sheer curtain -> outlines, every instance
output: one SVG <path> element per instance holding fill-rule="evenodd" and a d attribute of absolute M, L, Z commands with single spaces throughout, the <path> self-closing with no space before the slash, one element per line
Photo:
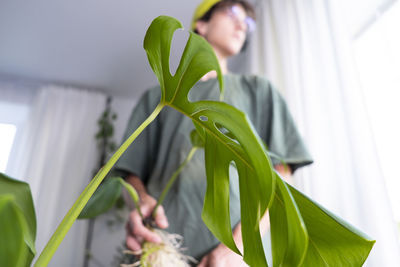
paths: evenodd
<path fill-rule="evenodd" d="M 362 96 L 359 86 L 355 79 L 348 39 L 345 34 L 346 29 L 340 25 L 340 13 L 343 7 L 335 1 L 258 0 L 257 4 L 258 18 L 258 32 L 252 45 L 252 71 L 266 75 L 284 94 L 307 144 L 315 160 L 312 166 L 301 171 L 296 176 L 298 185 L 304 192 L 323 205 L 360 229 L 377 241 L 365 266 L 400 266 L 398 236 L 379 163 Z"/>
<path fill-rule="evenodd" d="M 94 138 L 97 127 L 97 121 L 105 107 L 106 98 L 104 94 L 55 86 L 48 86 L 39 90 L 34 98 L 28 118 L 19 142 L 14 146 L 6 172 L 10 176 L 24 180 L 30 184 L 36 208 L 37 222 L 38 227 L 36 245 L 37 251 L 41 252 L 49 238 L 82 190 L 89 182 L 96 164 L 96 143 Z M 83 261 L 86 223 L 78 221 L 72 228 L 56 253 L 49 266 L 81 266 Z"/>

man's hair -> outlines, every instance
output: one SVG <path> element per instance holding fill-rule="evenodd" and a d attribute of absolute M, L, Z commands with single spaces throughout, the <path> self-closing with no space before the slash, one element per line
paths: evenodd
<path fill-rule="evenodd" d="M 200 18 L 198 20 L 206 22 L 210 20 L 214 12 L 220 8 L 229 7 L 239 4 L 243 7 L 247 15 L 256 20 L 255 11 L 253 7 L 250 3 L 245 0 L 223 0 L 218 2 L 214 5 Z"/>

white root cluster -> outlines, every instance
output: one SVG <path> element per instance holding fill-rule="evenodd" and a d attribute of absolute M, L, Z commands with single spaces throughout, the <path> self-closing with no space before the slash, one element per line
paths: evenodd
<path fill-rule="evenodd" d="M 197 262 L 193 257 L 187 256 L 182 253 L 183 249 L 181 248 L 183 239 L 180 235 L 175 234 L 171 234 L 165 231 L 158 229 L 152 230 L 157 233 L 162 239 L 162 243 L 158 244 L 147 242 L 143 243 L 142 250 L 136 252 L 128 251 L 123 252 L 127 254 L 139 255 L 141 259 L 132 264 L 121 264 L 121 267 L 186 267 L 190 267 L 190 262 Z"/>

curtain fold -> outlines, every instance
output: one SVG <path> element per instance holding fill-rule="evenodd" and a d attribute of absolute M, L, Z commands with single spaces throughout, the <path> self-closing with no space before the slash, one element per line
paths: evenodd
<path fill-rule="evenodd" d="M 345 8 L 336 1 L 328 1 L 258 0 L 257 5 L 258 17 L 256 38 L 252 45 L 252 71 L 265 75 L 281 90 L 285 97 L 302 134 L 315 160 L 312 166 L 299 171 L 296 175 L 297 184 L 308 195 L 338 215 L 356 226 L 377 241 L 365 266 L 400 266 L 398 234 L 392 215 L 383 177 L 380 167 L 361 91 L 355 78 L 350 47 L 350 40 L 346 34 L 346 29 L 340 24 L 340 12 Z"/>
<path fill-rule="evenodd" d="M 100 93 L 78 90 L 56 86 L 47 86 L 39 90 L 32 104 L 31 110 L 20 141 L 16 146 L 9 162 L 6 173 L 13 177 L 24 180 L 30 184 L 35 204 L 38 227 L 36 245 L 39 254 L 62 219 L 92 177 L 97 158 L 95 135 L 97 128 L 97 121 L 105 107 L 106 96 Z M 73 226 L 48 266 L 81 266 L 83 261 L 86 225 L 86 221 L 77 221 Z"/>

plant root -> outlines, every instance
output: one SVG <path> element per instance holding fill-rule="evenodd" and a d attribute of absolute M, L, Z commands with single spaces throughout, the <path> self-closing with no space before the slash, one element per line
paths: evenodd
<path fill-rule="evenodd" d="M 132 264 L 121 264 L 120 267 L 187 267 L 191 267 L 190 262 L 197 263 L 197 261 L 192 257 L 183 254 L 182 251 L 185 249 L 181 248 L 183 242 L 183 238 L 179 235 L 175 234 L 171 234 L 165 231 L 158 229 L 152 229 L 162 238 L 162 242 L 159 244 L 148 242 L 144 242 L 142 246 L 142 250 L 134 252 L 127 250 L 123 252 L 126 254 L 130 254 L 140 256 L 140 260 L 139 260 Z"/>

